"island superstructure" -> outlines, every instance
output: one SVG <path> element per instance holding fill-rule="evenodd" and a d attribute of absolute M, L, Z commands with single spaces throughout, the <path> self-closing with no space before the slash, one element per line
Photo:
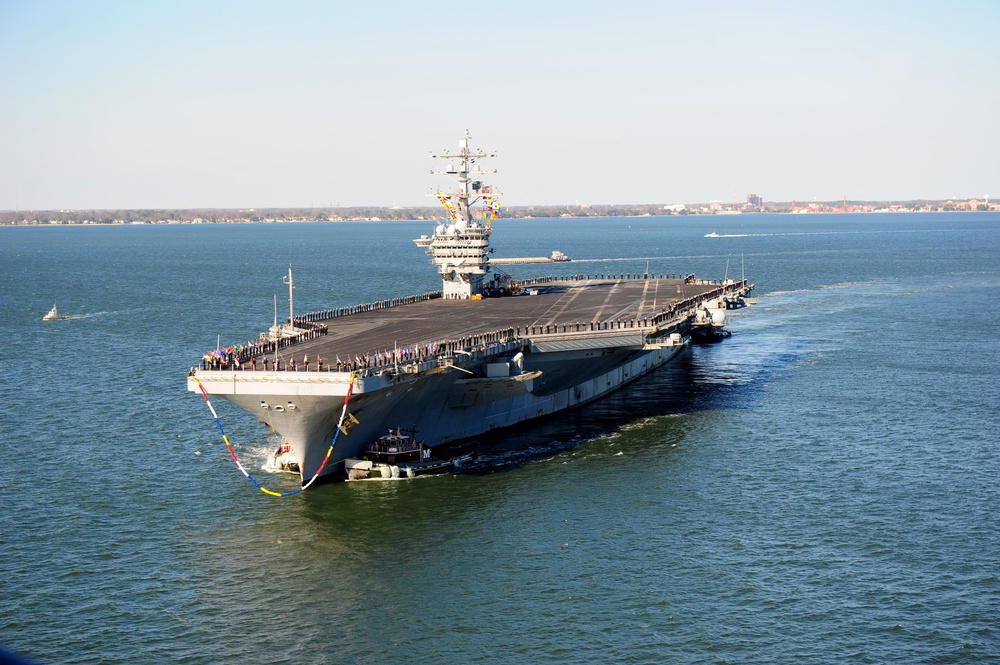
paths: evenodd
<path fill-rule="evenodd" d="M 280 434 L 284 460 L 308 481 L 322 467 L 322 475 L 344 476 L 344 463 L 391 429 L 413 430 L 431 449 L 583 405 L 602 397 L 666 363 L 682 350 L 693 332 L 719 329 L 726 324 L 726 310 L 738 306 L 753 287 L 744 280 L 707 281 L 690 275 L 602 274 L 514 281 L 489 265 L 491 226 L 499 208 L 498 194 L 482 180 L 481 160 L 494 156 L 471 148 L 468 131 L 456 151 L 431 156 L 447 160 L 446 168 L 431 173 L 450 175 L 458 185 L 453 191 L 435 193 L 449 216 L 435 226 L 433 234 L 416 239 L 442 277 L 442 291 L 291 316 L 287 324 L 273 326 L 261 339 L 241 347 L 211 352 L 188 375 L 188 389 L 220 397 L 245 410 Z M 338 429 L 344 403 L 349 395 L 348 414 Z M 331 463 L 322 465 L 334 440 Z"/>
<path fill-rule="evenodd" d="M 444 170 L 431 170 L 432 174 L 451 176 L 457 180 L 457 191 L 451 192 L 438 191 L 436 195 L 449 213 L 451 222 L 438 224 L 428 244 L 423 237 L 414 241 L 425 248 L 443 279 L 442 297 L 446 299 L 468 299 L 484 293 L 484 278 L 489 270 L 488 256 L 492 206 L 486 206 L 483 221 L 474 218 L 471 207 L 478 199 L 492 198 L 492 187 L 472 178 L 496 172 L 481 169 L 481 160 L 495 155 L 472 150 L 467 132 L 456 153 L 448 152 L 431 155 L 435 158 L 449 160 Z"/>

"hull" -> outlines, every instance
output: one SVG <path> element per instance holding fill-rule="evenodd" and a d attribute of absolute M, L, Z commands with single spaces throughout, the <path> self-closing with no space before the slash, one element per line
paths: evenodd
<path fill-rule="evenodd" d="M 357 378 L 348 406 L 351 427 L 337 428 L 350 380 L 348 372 L 333 372 L 322 375 L 295 374 L 290 380 L 287 372 L 198 372 L 198 377 L 208 391 L 254 414 L 279 432 L 290 446 L 292 457 L 297 460 L 303 481 L 308 481 L 319 469 L 336 434 L 336 441 L 330 461 L 323 470 L 323 476 L 345 477 L 344 460 L 359 457 L 366 446 L 390 429 L 401 427 L 416 429 L 429 447 L 456 442 L 571 409 L 602 397 L 670 361 L 684 346 L 678 341 L 654 347 L 544 348 L 535 345 L 525 356 L 521 373 L 504 377 L 473 377 L 465 372 L 479 372 L 497 357 L 487 357 L 458 369 L 454 366 L 435 367 L 418 373 Z"/>

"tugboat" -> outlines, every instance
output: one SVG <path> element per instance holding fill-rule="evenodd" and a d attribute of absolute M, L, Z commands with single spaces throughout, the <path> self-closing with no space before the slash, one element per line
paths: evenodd
<path fill-rule="evenodd" d="M 395 432 L 391 431 L 378 439 L 364 450 L 364 457 L 376 463 L 393 464 L 405 462 L 414 462 L 429 459 L 431 450 L 424 447 L 424 442 L 416 440 L 412 430 L 408 431 L 397 428 Z"/>
<path fill-rule="evenodd" d="M 460 468 L 463 463 L 472 461 L 473 453 L 466 453 L 445 459 L 434 459 L 424 441 L 415 439 L 415 430 L 405 430 L 398 428 L 375 440 L 365 448 L 362 459 L 349 459 L 344 462 L 349 480 L 408 478 L 431 473 L 440 473 Z"/>
<path fill-rule="evenodd" d="M 278 448 L 270 460 L 262 467 L 269 472 L 283 472 L 296 474 L 300 473 L 299 463 L 292 452 L 291 447 L 285 439 L 283 438 Z"/>
<path fill-rule="evenodd" d="M 42 321 L 54 321 L 63 320 L 69 317 L 60 313 L 57 308 L 56 304 L 54 303 L 50 311 L 43 317 Z"/>

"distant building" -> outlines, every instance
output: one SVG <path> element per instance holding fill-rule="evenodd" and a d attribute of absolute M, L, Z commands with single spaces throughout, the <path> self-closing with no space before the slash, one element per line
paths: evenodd
<path fill-rule="evenodd" d="M 752 206 L 756 207 L 760 207 L 762 204 L 762 198 L 755 194 L 749 194 L 747 197 L 747 203 Z"/>
<path fill-rule="evenodd" d="M 672 204 L 663 206 L 663 210 L 669 211 L 674 213 L 682 211 L 686 209 L 686 206 L 683 204 Z"/>

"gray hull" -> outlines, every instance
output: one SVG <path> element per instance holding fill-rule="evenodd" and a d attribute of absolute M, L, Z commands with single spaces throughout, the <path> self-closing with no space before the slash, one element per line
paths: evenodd
<path fill-rule="evenodd" d="M 344 428 L 337 431 L 351 374 L 339 372 L 309 374 L 280 372 L 198 372 L 198 378 L 208 391 L 258 416 L 283 436 L 299 464 L 303 482 L 309 481 L 321 466 L 336 435 L 335 447 L 321 475 L 344 476 L 343 460 L 359 456 L 366 445 L 391 429 L 414 427 L 429 446 L 452 443 L 576 407 L 602 397 L 666 363 L 680 351 L 683 344 L 676 343 L 653 347 L 541 348 L 537 345 L 524 355 L 523 370 L 510 376 L 484 377 L 486 364 L 501 359 L 495 356 L 464 363 L 461 369 L 451 365 L 423 368 L 411 374 L 395 373 L 357 378 L 346 409 L 351 417 Z"/>

